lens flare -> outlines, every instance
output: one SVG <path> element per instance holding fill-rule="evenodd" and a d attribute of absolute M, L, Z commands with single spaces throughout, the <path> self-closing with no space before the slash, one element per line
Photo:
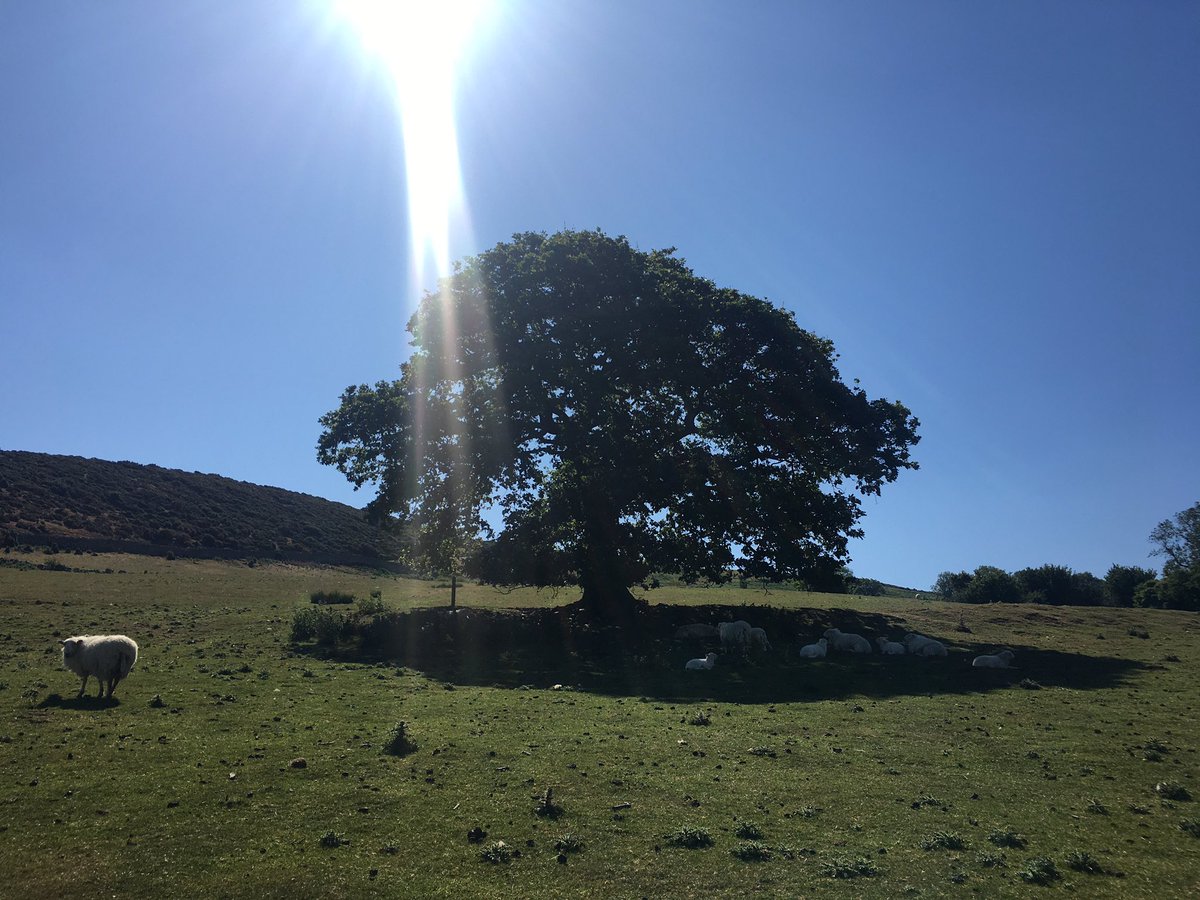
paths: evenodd
<path fill-rule="evenodd" d="M 430 264 L 437 278 L 450 273 L 451 235 L 456 229 L 469 230 L 469 219 L 462 184 L 455 114 L 455 72 L 488 3 L 484 0 L 340 0 L 335 5 L 336 14 L 353 28 L 365 51 L 386 69 L 396 100 L 404 144 L 408 214 L 414 276 L 418 286 L 427 287 Z"/>

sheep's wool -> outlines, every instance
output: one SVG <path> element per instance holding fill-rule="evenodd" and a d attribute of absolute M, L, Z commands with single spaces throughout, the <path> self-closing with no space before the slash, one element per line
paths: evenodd
<path fill-rule="evenodd" d="M 79 696 L 83 695 L 88 679 L 95 676 L 100 684 L 99 696 L 105 696 L 105 685 L 110 698 L 117 683 L 127 677 L 138 657 L 138 644 L 125 635 L 84 635 L 72 637 L 62 641 L 63 664 L 82 679 Z"/>

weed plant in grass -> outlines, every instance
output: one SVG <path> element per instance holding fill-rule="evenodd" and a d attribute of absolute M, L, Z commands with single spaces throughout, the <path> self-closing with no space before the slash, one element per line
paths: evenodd
<path fill-rule="evenodd" d="M 1033 858 L 1057 859 L 1062 878 L 1048 892 L 1074 887 L 1091 898 L 1195 896 L 1196 816 L 1188 803 L 1154 790 L 1165 782 L 1195 794 L 1198 741 L 1190 724 L 1200 712 L 1200 638 L 1194 613 L 1033 607 L 959 607 L 933 602 L 675 586 L 650 594 L 649 632 L 632 640 L 609 632 L 590 639 L 570 623 L 569 597 L 460 586 L 458 615 L 442 612 L 449 595 L 429 582 L 335 568 L 89 556 L 85 572 L 0 568 L 0 864 L 4 895 L 34 900 L 90 893 L 128 896 L 527 897 L 662 896 L 797 897 L 949 896 L 966 888 L 983 897 L 1029 897 Z M 73 699 L 78 680 L 61 666 L 57 637 L 88 632 L 127 633 L 141 646 L 139 663 L 112 703 Z M 672 642 L 673 624 L 732 615 L 768 629 L 774 651 L 721 665 L 700 683 L 683 678 L 682 663 L 703 648 Z M 948 659 L 796 658 L 794 650 L 830 627 L 891 636 L 913 629 L 947 642 Z M 417 625 L 433 620 L 431 649 L 394 655 L 359 644 L 367 622 L 415 611 Z M 356 623 L 347 636 L 291 642 L 293 614 L 299 607 L 342 615 Z M 1018 651 L 1021 671 L 976 678 L 969 659 L 1003 645 Z M 309 603 L 318 589 L 379 598 L 386 610 Z M 987 849 L 961 855 L 921 850 L 921 841 L 941 831 Z M 382 752 L 390 727 L 408 722 L 421 746 L 404 757 Z M 685 827 L 708 836 L 712 853 L 674 849 L 666 840 Z M 1071 869 L 1067 851 L 1083 846 L 1111 878 Z M 555 822 L 534 812 L 548 784 L 565 813 Z M 734 853 L 755 840 L 772 856 L 750 865 Z M 559 864 L 565 834 L 588 847 Z M 484 863 L 480 851 L 502 843 L 508 862 Z M 473 618 L 500 621 L 507 633 L 460 624 Z M 754 825 L 764 837 L 739 837 L 738 823 Z M 686 720 L 702 709 L 710 724 L 694 728 Z M 1153 642 L 1126 633 L 1137 626 L 1154 635 Z M 1035 680 L 1042 690 L 1021 690 L 1020 678 Z M 1108 814 L 1088 813 L 1093 798 Z"/>

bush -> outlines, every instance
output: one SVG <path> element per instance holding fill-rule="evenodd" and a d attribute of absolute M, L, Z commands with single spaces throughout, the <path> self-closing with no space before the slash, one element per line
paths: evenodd
<path fill-rule="evenodd" d="M 383 752 L 388 755 L 403 756 L 416 751 L 420 746 L 408 735 L 408 727 L 406 721 L 400 721 L 389 733 L 388 737 L 383 746 Z"/>
<path fill-rule="evenodd" d="M 350 631 L 350 623 L 342 614 L 331 610 L 308 607 L 297 610 L 293 618 L 291 640 L 297 643 L 315 639 L 322 646 L 333 646 Z"/>
<path fill-rule="evenodd" d="M 354 595 L 349 593 L 338 591 L 317 591 L 310 594 L 310 601 L 314 604 L 330 605 L 333 604 L 352 604 L 356 599 Z"/>
<path fill-rule="evenodd" d="M 847 587 L 847 592 L 853 594 L 863 596 L 883 596 L 885 591 L 884 585 L 879 581 L 872 579 L 861 579 L 855 578 L 851 579 Z"/>
<path fill-rule="evenodd" d="M 372 616 L 381 614 L 389 611 L 389 607 L 381 598 L 379 591 L 372 591 L 370 599 L 361 599 L 358 603 L 357 611 L 360 616 Z"/>

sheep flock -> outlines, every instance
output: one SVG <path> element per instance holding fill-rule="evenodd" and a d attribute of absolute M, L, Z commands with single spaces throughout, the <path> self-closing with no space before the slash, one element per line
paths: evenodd
<path fill-rule="evenodd" d="M 884 656 L 948 657 L 950 653 L 942 641 L 914 632 L 905 633 L 897 641 L 886 635 L 876 636 L 873 642 L 863 635 L 830 627 L 815 641 L 798 647 L 796 654 L 800 659 L 819 659 L 834 655 L 867 655 L 876 652 Z M 752 653 L 771 652 L 772 646 L 765 630 L 741 619 L 715 624 L 695 623 L 679 626 L 674 633 L 675 641 L 719 642 L 722 655 L 745 659 Z M 996 653 L 974 657 L 972 668 L 1011 669 L 1015 654 L 1005 648 Z M 720 655 L 710 651 L 706 656 L 687 660 L 685 671 L 711 671 Z"/>

